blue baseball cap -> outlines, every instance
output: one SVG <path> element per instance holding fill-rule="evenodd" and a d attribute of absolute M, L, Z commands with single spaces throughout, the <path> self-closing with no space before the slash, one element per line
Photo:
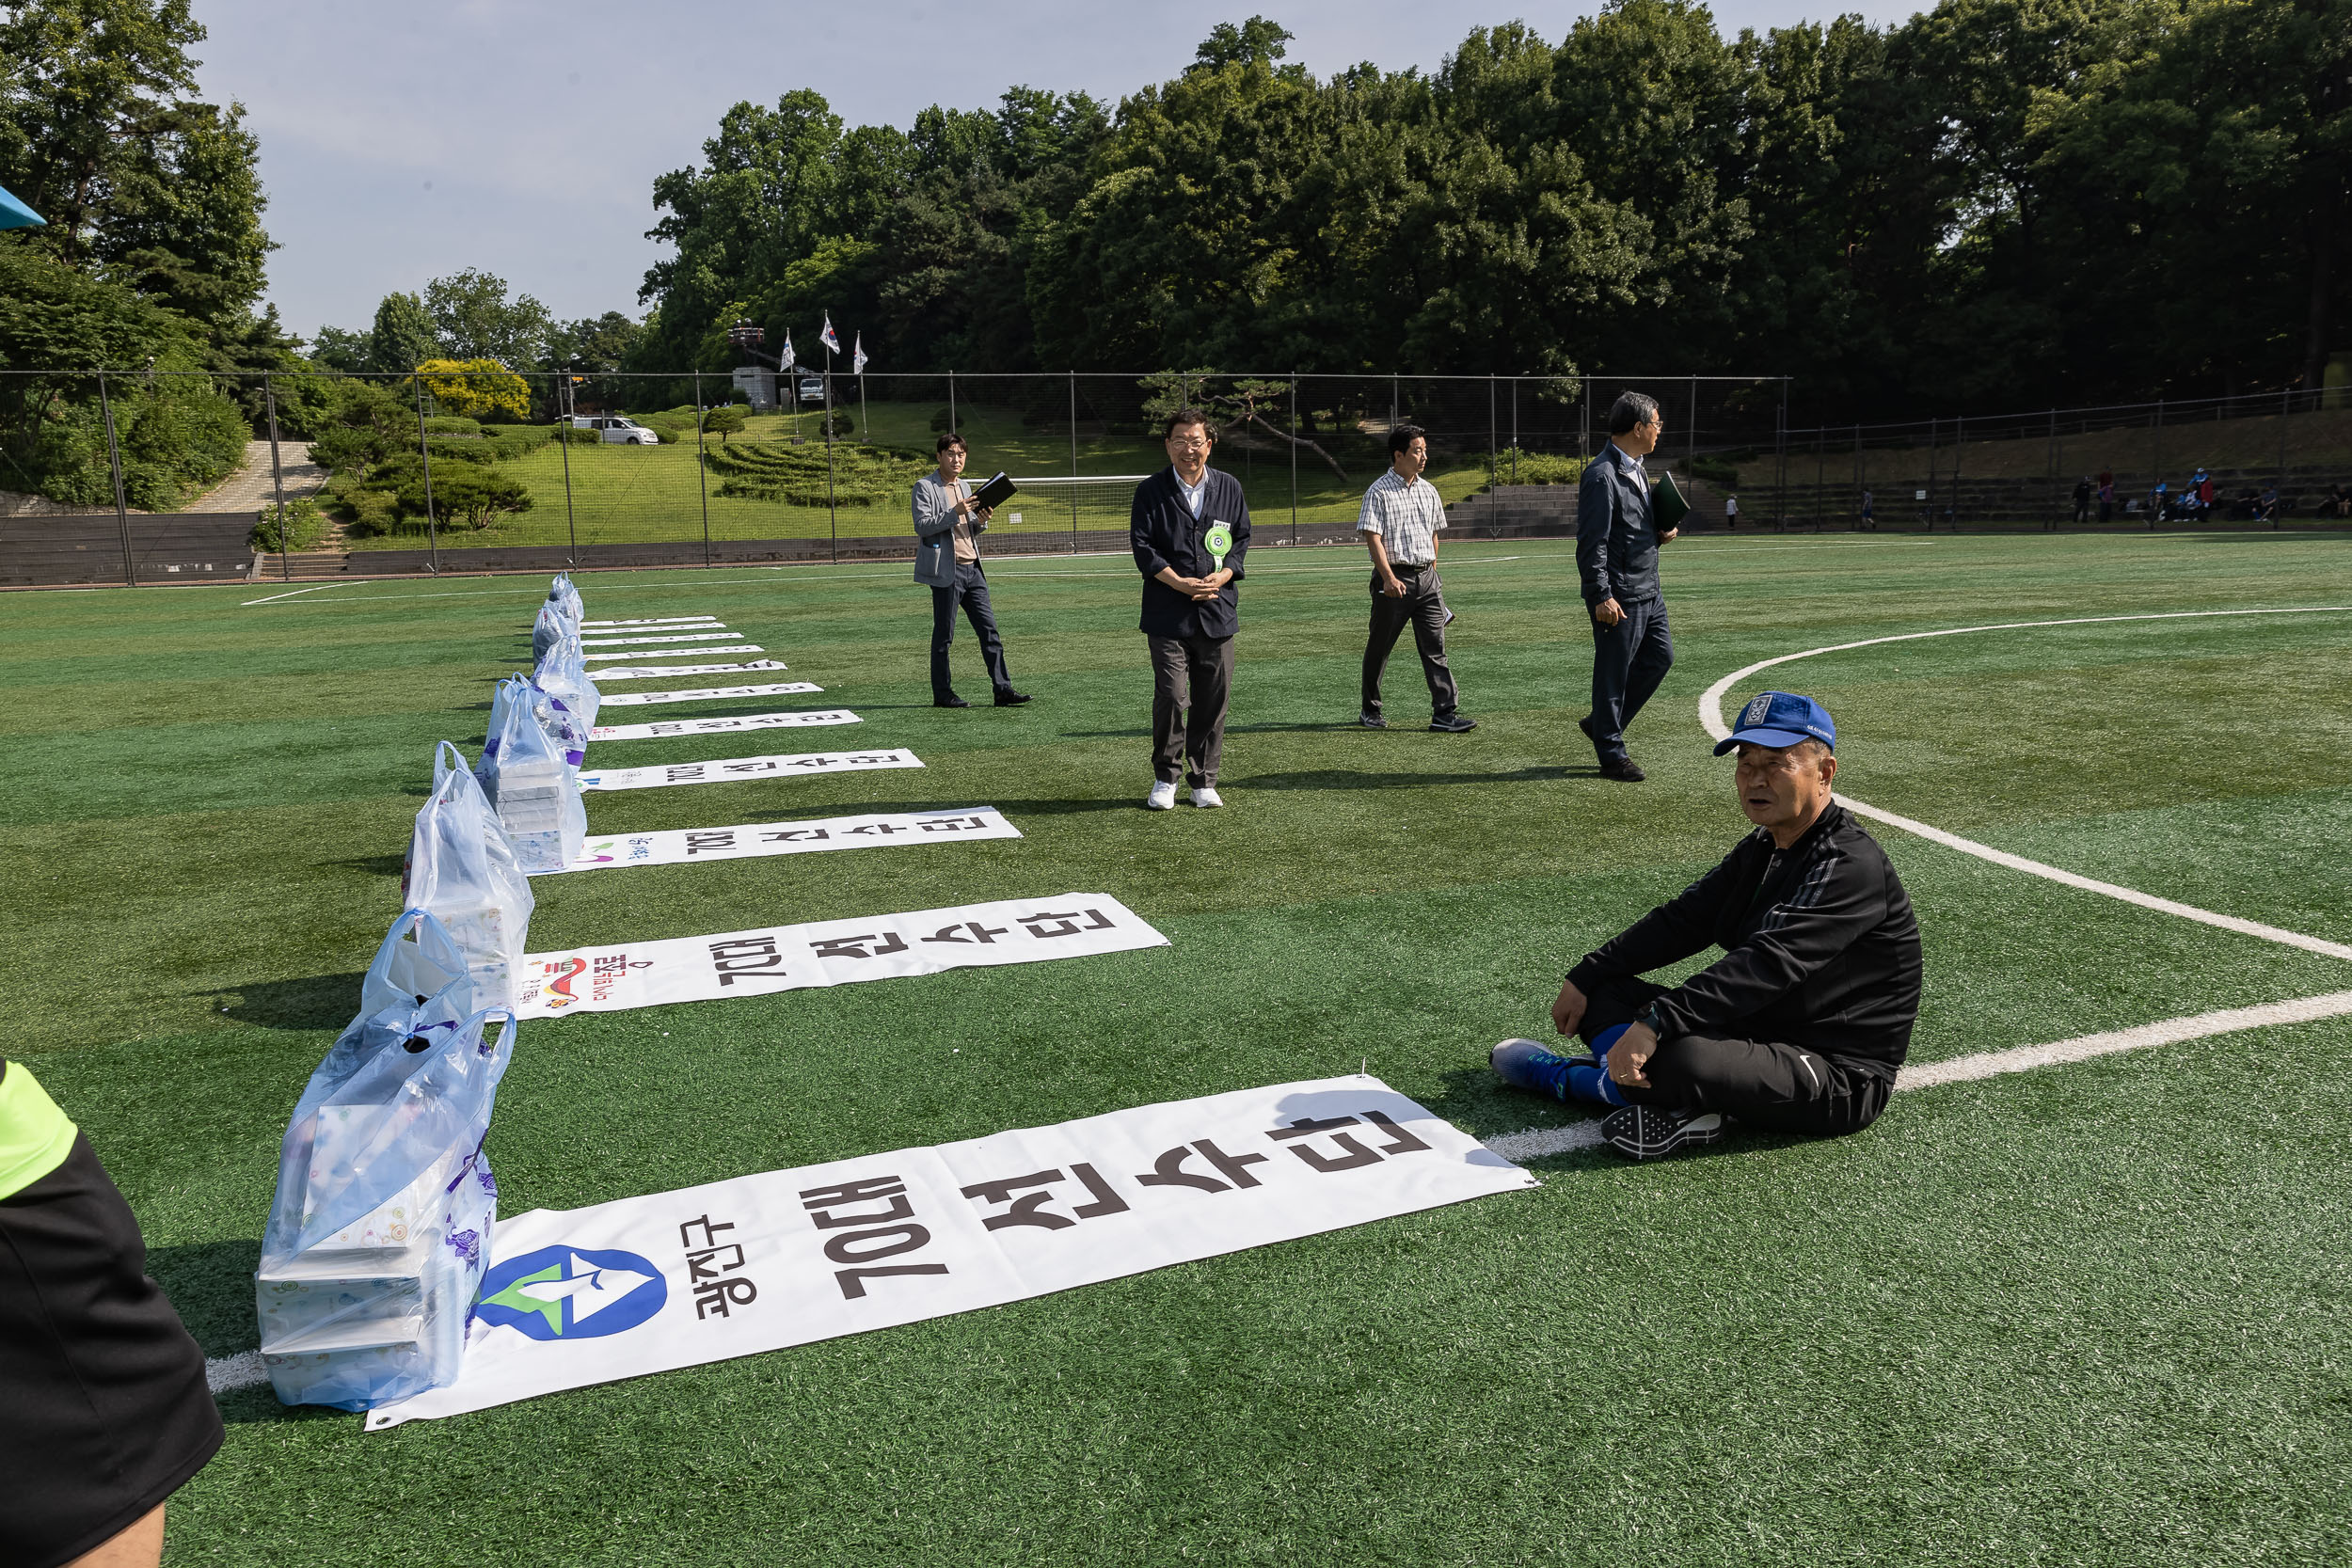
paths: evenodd
<path fill-rule="evenodd" d="M 1781 691 L 1763 691 L 1749 699 L 1737 717 L 1731 736 L 1715 746 L 1714 754 L 1723 755 L 1744 742 L 1777 748 L 1787 748 L 1807 739 L 1817 739 L 1835 751 L 1836 728 L 1829 712 L 1812 698 Z"/>

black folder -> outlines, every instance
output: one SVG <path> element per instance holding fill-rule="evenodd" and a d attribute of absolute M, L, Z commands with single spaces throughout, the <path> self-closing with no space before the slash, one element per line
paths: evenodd
<path fill-rule="evenodd" d="M 1000 471 L 977 490 L 972 499 L 977 507 L 994 509 L 1017 493 L 1017 487 L 1005 472 Z"/>

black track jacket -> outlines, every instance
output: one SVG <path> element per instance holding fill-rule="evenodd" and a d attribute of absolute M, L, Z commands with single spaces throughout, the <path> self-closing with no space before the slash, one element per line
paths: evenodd
<path fill-rule="evenodd" d="M 1908 897 L 1884 852 L 1844 807 L 1834 802 L 1788 851 L 1777 851 L 1768 832 L 1757 828 L 1707 876 L 1580 961 L 1567 977 L 1589 996 L 1598 985 L 1675 963 L 1715 944 L 1725 949 L 1724 958 L 1663 994 L 1655 1005 L 1662 1038 L 1685 1035 L 1772 1040 L 1806 1046 L 1851 1067 L 1890 1080 L 1904 1059 L 1920 1002 L 1923 967 L 1919 931 Z"/>

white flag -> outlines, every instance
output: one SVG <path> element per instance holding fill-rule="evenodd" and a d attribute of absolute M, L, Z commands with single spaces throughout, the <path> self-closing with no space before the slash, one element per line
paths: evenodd
<path fill-rule="evenodd" d="M 785 335 L 779 361 L 780 371 L 787 372 L 793 369 L 796 362 L 795 352 L 788 328 Z"/>
<path fill-rule="evenodd" d="M 852 361 L 852 374 L 861 374 L 868 361 L 868 356 L 865 355 L 862 346 L 862 329 L 856 336 L 853 341 Z"/>
<path fill-rule="evenodd" d="M 835 353 L 841 352 L 835 332 L 830 322 L 829 310 L 824 314 L 819 341 L 830 351 Z"/>

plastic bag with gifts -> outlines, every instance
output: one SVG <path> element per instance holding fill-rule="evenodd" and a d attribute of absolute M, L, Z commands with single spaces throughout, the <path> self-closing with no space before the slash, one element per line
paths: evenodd
<path fill-rule="evenodd" d="M 579 636 L 569 632 L 537 660 L 532 679 L 541 689 L 561 700 L 584 737 L 594 727 L 601 704 L 600 692 L 588 675 Z"/>
<path fill-rule="evenodd" d="M 567 634 L 577 635 L 578 626 L 576 621 L 566 619 L 558 605 L 551 601 L 542 605 L 534 624 L 532 638 L 532 659 L 535 664 Z"/>
<path fill-rule="evenodd" d="M 306 1085 L 282 1141 L 280 1175 L 255 1278 L 262 1359 L 280 1401 L 361 1410 L 454 1381 L 460 1369 L 474 1294 L 489 1253 L 496 1216 L 496 1186 L 483 1150 L 500 1081 L 510 1060 L 516 1028 L 510 1011 L 492 1009 L 452 1018 L 447 1005 L 463 977 L 418 1004 L 394 1004 L 348 1029 Z"/>
<path fill-rule="evenodd" d="M 488 736 L 474 774 L 514 848 L 518 863 L 527 874 L 563 870 L 580 856 L 585 833 L 584 810 L 576 775 L 577 762 L 567 765 L 565 754 L 550 737 L 536 710 L 546 695 L 522 676 L 501 680 L 494 694 Z"/>
<path fill-rule="evenodd" d="M 418 816 L 403 874 L 404 904 L 432 913 L 464 956 L 476 1006 L 512 1006 L 520 975 L 533 898 L 511 841 L 458 749 L 444 740 L 436 750 L 433 795 Z"/>
<path fill-rule="evenodd" d="M 584 608 L 581 596 L 568 573 L 559 573 L 551 581 L 548 602 L 557 605 L 575 630 L 579 627 L 584 613 Z"/>

